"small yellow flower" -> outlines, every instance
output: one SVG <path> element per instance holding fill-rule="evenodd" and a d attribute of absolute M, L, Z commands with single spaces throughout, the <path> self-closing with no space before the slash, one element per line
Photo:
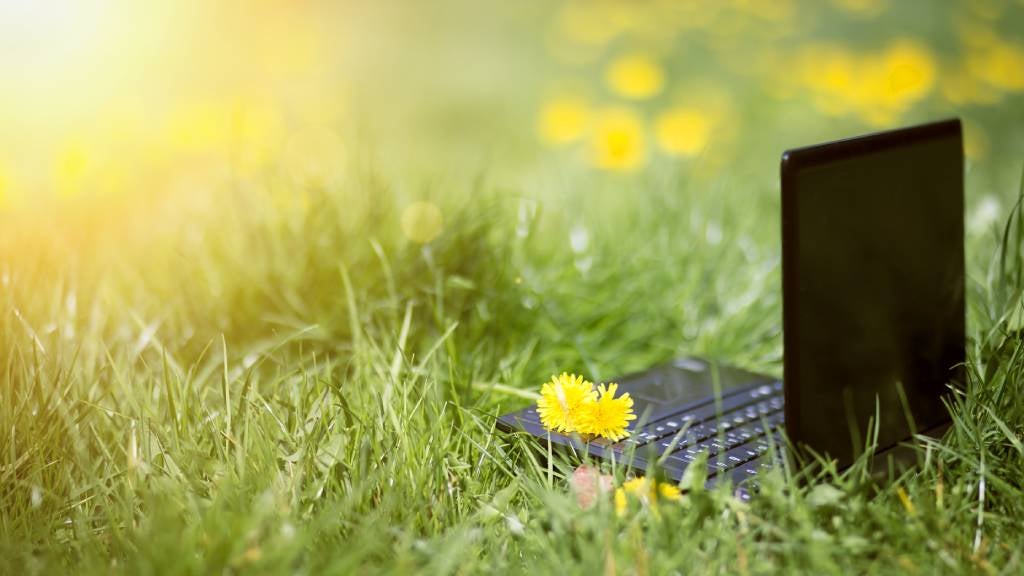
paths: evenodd
<path fill-rule="evenodd" d="M 672 501 L 678 501 L 682 498 L 680 489 L 676 485 L 668 483 L 660 483 L 658 487 L 659 495 L 661 499 Z"/>
<path fill-rule="evenodd" d="M 930 93 L 936 83 L 938 68 L 935 57 L 929 47 L 912 38 L 903 38 L 891 44 L 883 51 L 871 54 L 855 55 L 842 46 L 816 44 L 806 47 L 801 60 L 801 76 L 815 105 L 827 114 L 834 115 L 855 114 L 871 124 L 884 125 L 897 121 L 899 116 Z"/>
<path fill-rule="evenodd" d="M 638 169 L 643 163 L 646 155 L 645 148 L 643 122 L 634 111 L 624 108 L 612 108 L 601 112 L 596 120 L 590 143 L 591 153 L 591 161 L 600 168 L 609 170 L 628 171 Z"/>
<path fill-rule="evenodd" d="M 935 81 L 937 65 L 930 51 L 923 45 L 914 41 L 904 40 L 891 45 L 882 57 L 884 76 L 884 87 L 882 91 L 883 102 L 899 107 L 921 99 L 932 87 Z"/>
<path fill-rule="evenodd" d="M 622 516 L 626 512 L 630 495 L 644 505 L 649 507 L 657 514 L 658 500 L 678 502 L 682 499 L 681 493 L 678 487 L 672 484 L 663 482 L 660 483 L 643 477 L 638 477 L 625 481 L 622 486 L 616 489 L 615 496 L 615 504 L 617 515 Z"/>
<path fill-rule="evenodd" d="M 633 54 L 620 57 L 613 61 L 609 66 L 606 72 L 606 80 L 613 91 L 617 94 L 626 98 L 635 99 L 645 99 L 655 96 L 661 92 L 664 82 L 664 73 L 657 62 L 645 55 L 639 54 Z"/>
<path fill-rule="evenodd" d="M 620 487 L 616 489 L 614 498 L 615 502 L 616 513 L 621 517 L 625 514 L 628 503 L 627 497 L 624 488 Z"/>
<path fill-rule="evenodd" d="M 648 486 L 649 482 L 647 478 L 643 477 L 637 477 L 630 479 L 623 483 L 623 487 L 626 492 L 635 496 L 642 498 L 648 496 Z"/>
<path fill-rule="evenodd" d="M 583 134 L 587 126 L 589 111 L 587 103 L 579 99 L 565 97 L 554 99 L 544 104 L 541 111 L 538 126 L 538 133 L 542 140 L 548 143 L 558 145 L 568 143 L 579 139 Z"/>
<path fill-rule="evenodd" d="M 629 421 L 637 419 L 632 409 L 633 401 L 628 392 L 616 398 L 617 384 L 613 383 L 599 386 L 597 400 L 583 405 L 578 422 L 578 430 L 582 433 L 595 435 L 616 441 L 628 435 L 627 428 Z"/>
<path fill-rule="evenodd" d="M 565 433 L 578 432 L 578 421 L 586 404 L 596 402 L 597 392 L 593 390 L 593 384 L 582 377 L 575 374 L 571 375 L 563 372 L 560 376 L 552 376 L 551 380 L 542 386 L 541 396 L 537 403 L 538 411 L 542 423 L 547 429 Z"/>
<path fill-rule="evenodd" d="M 713 123 L 710 117 L 698 109 L 686 107 L 678 107 L 667 111 L 657 118 L 655 128 L 658 144 L 666 153 L 681 156 L 693 156 L 702 150 L 707 143 L 711 134 Z"/>

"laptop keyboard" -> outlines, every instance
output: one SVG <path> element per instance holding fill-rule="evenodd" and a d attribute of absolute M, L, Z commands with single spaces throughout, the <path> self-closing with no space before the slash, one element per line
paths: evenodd
<path fill-rule="evenodd" d="M 777 383 L 735 393 L 722 399 L 720 406 L 712 404 L 652 423 L 633 431 L 630 437 L 609 447 L 621 449 L 656 444 L 656 452 L 668 455 L 662 463 L 667 468 L 683 469 L 697 460 L 701 453 L 707 454 L 708 477 L 723 476 L 737 469 L 741 474 L 730 474 L 737 483 L 746 475 L 753 475 L 770 464 L 763 457 L 770 454 L 773 444 L 778 452 L 783 443 L 779 432 L 784 424 L 782 382 Z"/>
<path fill-rule="evenodd" d="M 737 491 L 744 497 L 749 497 L 748 489 L 756 489 L 756 484 L 750 478 L 780 459 L 784 449 L 780 432 L 784 424 L 782 382 L 777 381 L 730 392 L 718 402 L 710 402 L 632 429 L 630 436 L 619 442 L 612 442 L 601 438 L 590 441 L 621 454 L 631 449 L 653 450 L 664 457 L 661 462 L 662 467 L 678 476 L 704 452 L 707 456 L 706 465 L 710 486 L 731 477 L 735 486 L 744 483 L 744 488 Z M 531 420 L 539 421 L 535 408 L 522 413 Z"/>

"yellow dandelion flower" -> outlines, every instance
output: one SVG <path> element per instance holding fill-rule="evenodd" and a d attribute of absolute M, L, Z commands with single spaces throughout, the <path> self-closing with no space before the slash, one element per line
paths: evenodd
<path fill-rule="evenodd" d="M 616 512 L 619 517 L 623 516 L 626 511 L 628 504 L 628 500 L 624 488 L 620 487 L 616 489 L 614 499 Z"/>
<path fill-rule="evenodd" d="M 682 497 L 680 489 L 676 485 L 662 482 L 658 486 L 659 498 L 671 501 L 680 501 Z"/>
<path fill-rule="evenodd" d="M 657 482 L 644 477 L 638 477 L 625 481 L 622 486 L 616 489 L 615 496 L 615 506 L 617 514 L 621 516 L 625 513 L 628 507 L 629 497 L 636 499 L 643 505 L 651 508 L 656 515 L 659 500 L 675 502 L 681 501 L 682 497 L 681 492 L 676 485 L 663 482 Z"/>
<path fill-rule="evenodd" d="M 919 99 L 929 91 L 934 83 L 936 75 L 936 66 L 934 57 L 925 46 L 910 40 L 903 40 L 892 45 L 885 53 L 882 60 L 885 73 L 886 89 L 883 93 L 885 99 L 898 106 L 910 103 Z"/>
<path fill-rule="evenodd" d="M 583 406 L 596 401 L 597 392 L 593 390 L 593 384 L 574 374 L 572 375 L 563 372 L 560 376 L 552 376 L 551 380 L 543 385 L 537 407 L 542 423 L 547 429 L 565 433 L 577 432 L 578 428 L 578 420 L 584 409 Z"/>
<path fill-rule="evenodd" d="M 854 56 L 842 47 L 832 45 L 814 44 L 804 50 L 800 59 L 799 72 L 804 83 L 810 90 L 815 105 L 826 114 L 839 115 L 848 111 L 850 107 L 850 95 L 856 86 L 856 64 Z"/>
<path fill-rule="evenodd" d="M 664 74 L 659 64 L 650 57 L 640 54 L 630 54 L 618 58 L 611 62 L 606 72 L 606 80 L 610 88 L 620 96 L 632 99 L 645 99 L 655 96 L 661 92 L 664 84 Z"/>
<path fill-rule="evenodd" d="M 564 144 L 577 140 L 583 135 L 588 122 L 589 112 L 587 103 L 577 98 L 564 97 L 551 100 L 542 107 L 538 124 L 538 133 L 542 140 L 548 143 L 557 145 Z"/>
<path fill-rule="evenodd" d="M 636 477 L 623 482 L 623 488 L 626 493 L 642 498 L 648 496 L 649 488 L 649 483 L 647 478 L 643 477 Z"/>
<path fill-rule="evenodd" d="M 612 383 L 608 385 L 601 384 L 597 392 L 598 396 L 597 401 L 583 404 L 578 423 L 578 430 L 583 433 L 595 435 L 616 441 L 628 435 L 627 428 L 629 421 L 637 419 L 632 409 L 633 401 L 628 392 L 615 399 L 618 384 Z"/>
<path fill-rule="evenodd" d="M 603 169 L 621 171 L 629 171 L 637 169 L 643 164 L 646 155 L 643 122 L 636 113 L 626 108 L 610 108 L 602 111 L 597 117 L 590 140 L 590 158 L 593 164 Z"/>
<path fill-rule="evenodd" d="M 677 107 L 665 112 L 656 120 L 655 127 L 656 137 L 659 145 L 666 153 L 681 156 L 693 156 L 702 150 L 708 142 L 712 128 L 712 122 L 708 115 L 697 109 L 686 107 Z"/>
<path fill-rule="evenodd" d="M 905 38 L 895 42 L 878 54 L 855 55 L 842 46 L 828 45 L 816 45 L 806 48 L 801 59 L 801 76 L 816 106 L 825 113 L 832 115 L 856 114 L 869 123 L 881 125 L 892 123 L 912 105 L 924 98 L 933 88 L 938 76 L 935 56 L 927 46 L 911 38 Z"/>

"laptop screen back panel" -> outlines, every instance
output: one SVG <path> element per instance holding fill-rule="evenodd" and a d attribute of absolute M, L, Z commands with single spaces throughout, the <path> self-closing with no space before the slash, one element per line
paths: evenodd
<path fill-rule="evenodd" d="M 965 353 L 963 163 L 960 123 L 954 120 L 786 152 L 783 158 L 783 265 L 786 426 L 790 439 L 837 458 L 841 466 L 850 464 L 865 444 L 872 419 L 878 418 L 878 448 L 886 448 L 949 419 L 942 398 L 951 380 L 959 380 Z"/>

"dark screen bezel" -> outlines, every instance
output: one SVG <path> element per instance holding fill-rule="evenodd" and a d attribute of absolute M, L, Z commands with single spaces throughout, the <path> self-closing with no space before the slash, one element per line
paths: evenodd
<path fill-rule="evenodd" d="M 955 137 L 962 141 L 961 120 L 955 118 L 886 132 L 882 132 L 806 147 L 788 150 L 782 154 L 780 165 L 781 186 L 782 276 L 783 291 L 784 405 L 786 434 L 795 445 L 805 444 L 804 439 L 799 437 L 801 410 L 800 401 L 802 384 L 799 380 L 797 367 L 800 360 L 799 340 L 797 331 L 798 299 L 797 287 L 800 270 L 798 238 L 799 198 L 795 177 L 803 170 L 839 160 L 848 160 L 887 149 L 911 145 L 922 141 Z"/>

